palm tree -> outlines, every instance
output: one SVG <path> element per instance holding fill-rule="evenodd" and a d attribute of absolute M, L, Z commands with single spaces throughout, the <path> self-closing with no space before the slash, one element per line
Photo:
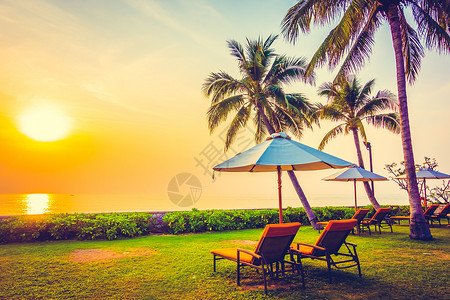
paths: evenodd
<path fill-rule="evenodd" d="M 324 25 L 336 19 L 340 18 L 339 22 L 330 32 L 312 58 L 307 68 L 306 76 L 317 67 L 328 61 L 329 67 L 334 68 L 339 64 L 342 58 L 346 55 L 338 72 L 337 79 L 354 72 L 361 68 L 370 55 L 374 40 L 374 35 L 384 19 L 388 22 L 391 32 L 395 56 L 397 77 L 401 137 L 407 178 L 411 217 L 410 224 L 410 239 L 431 240 L 432 236 L 422 211 L 419 192 L 416 179 L 408 111 L 406 89 L 406 76 L 413 83 L 418 73 L 424 52 L 420 39 L 424 39 L 427 48 L 449 53 L 450 47 L 450 2 L 439 0 L 301 0 L 290 8 L 282 22 L 282 30 L 286 38 L 294 42 L 299 34 L 299 30 L 305 33 L 310 31 L 311 23 Z M 409 24 L 405 15 L 407 8 L 411 9 L 412 15 L 417 24 L 417 31 Z"/>
<path fill-rule="evenodd" d="M 300 139 L 305 128 L 312 128 L 310 118 L 314 108 L 301 93 L 286 93 L 283 89 L 283 85 L 299 80 L 303 80 L 308 83 L 314 83 L 314 74 L 305 81 L 306 58 L 292 58 L 275 54 L 271 46 L 278 36 L 271 35 L 264 41 L 260 38 L 256 40 L 247 40 L 245 51 L 241 44 L 233 40 L 227 41 L 228 47 L 231 51 L 231 55 L 237 59 L 242 79 L 236 79 L 224 72 L 211 73 L 203 85 L 203 91 L 207 97 L 211 97 L 211 105 L 207 113 L 209 129 L 211 133 L 231 114 L 235 114 L 226 133 L 225 150 L 229 148 L 240 129 L 245 128 L 251 119 L 256 128 L 255 135 L 255 142 L 260 143 L 268 134 L 272 134 L 278 131 L 288 131 Z M 293 171 L 287 171 L 311 223 L 315 229 L 317 220 Z"/>
<path fill-rule="evenodd" d="M 376 80 L 370 80 L 363 87 L 355 77 L 351 78 L 342 80 L 334 85 L 330 82 L 325 83 L 319 87 L 319 95 L 328 97 L 331 101 L 326 105 L 318 105 L 316 113 L 319 118 L 339 122 L 341 123 L 329 131 L 322 140 L 318 148 L 322 150 L 329 141 L 338 135 L 352 133 L 356 149 L 359 167 L 364 168 L 364 164 L 360 146 L 360 141 L 359 136 L 361 136 L 364 142 L 368 142 L 363 123 L 364 120 L 377 127 L 385 128 L 392 132 L 396 133 L 400 132 L 398 113 L 394 112 L 386 113 L 380 113 L 384 110 L 396 110 L 398 105 L 396 97 L 388 90 L 378 91 L 375 97 L 369 97 Z M 369 198 L 375 209 L 381 208 L 380 207 L 368 182 L 364 182 L 364 187 Z"/>

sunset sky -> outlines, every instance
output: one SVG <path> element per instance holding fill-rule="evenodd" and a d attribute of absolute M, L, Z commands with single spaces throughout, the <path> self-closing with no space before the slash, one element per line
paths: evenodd
<path fill-rule="evenodd" d="M 76 1 L 9 0 L 0 2 L 0 144 L 0 193 L 129 194 L 147 194 L 167 198 L 167 185 L 174 176 L 182 172 L 192 173 L 201 180 L 204 200 L 237 195 L 263 195 L 276 197 L 276 174 L 221 174 L 214 182 L 197 161 L 206 159 L 203 152 L 209 149 L 224 149 L 220 134 L 224 126 L 210 136 L 205 116 L 210 102 L 201 92 L 202 83 L 210 72 L 224 71 L 238 77 L 237 66 L 225 43 L 232 38 L 244 44 L 246 37 L 253 39 L 279 33 L 281 20 L 295 1 L 226 1 L 214 0 L 144 1 L 132 0 Z M 450 173 L 449 132 L 450 57 L 427 51 L 415 86 L 407 87 L 415 158 L 417 163 L 422 162 L 424 155 L 438 159 L 440 172 Z M 362 81 L 376 80 L 375 91 L 388 89 L 397 94 L 392 44 L 387 24 L 378 33 L 370 61 L 359 74 Z M 48 142 L 34 140 L 20 131 L 20 118 L 28 111 L 44 106 L 56 107 L 71 126 L 65 138 Z M 373 145 L 375 173 L 386 176 L 384 164 L 403 161 L 400 136 L 367 127 L 368 136 Z M 353 195 L 351 185 L 321 181 L 335 171 L 297 172 L 307 196 L 316 193 Z M 281 35 L 274 45 L 277 53 L 310 58 L 330 29 L 314 28 L 309 35 L 300 37 L 295 46 L 287 44 Z M 323 151 L 350 161 L 357 162 L 352 137 L 337 137 Z M 316 93 L 317 85 L 333 79 L 333 73 L 325 68 L 318 70 L 316 87 L 300 83 L 289 86 L 286 90 L 304 93 L 313 102 L 326 102 Z M 323 123 L 321 128 L 306 132 L 301 142 L 316 148 L 324 134 L 335 124 Z M 385 193 L 401 193 L 393 182 L 377 184 L 380 197 Z M 242 135 L 243 143 L 235 146 L 237 152 L 249 147 L 247 132 Z M 293 193 L 288 177 L 284 175 L 284 192 L 289 198 Z"/>

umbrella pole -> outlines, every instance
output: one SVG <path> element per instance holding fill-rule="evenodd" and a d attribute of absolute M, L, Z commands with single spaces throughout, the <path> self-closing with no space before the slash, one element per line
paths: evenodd
<path fill-rule="evenodd" d="M 354 179 L 354 191 L 355 207 L 355 213 L 357 210 L 357 198 L 356 183 L 356 179 Z"/>
<path fill-rule="evenodd" d="M 278 189 L 279 207 L 279 222 L 280 224 L 283 223 L 282 208 L 282 192 L 281 175 L 281 166 L 277 166 L 278 184 Z"/>
<path fill-rule="evenodd" d="M 423 178 L 423 182 L 424 196 L 424 207 L 426 211 L 427 208 L 427 202 L 426 187 L 426 180 L 427 179 Z"/>

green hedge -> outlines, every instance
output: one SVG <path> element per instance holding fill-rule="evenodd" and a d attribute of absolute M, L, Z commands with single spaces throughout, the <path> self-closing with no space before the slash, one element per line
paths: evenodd
<path fill-rule="evenodd" d="M 167 213 L 163 219 L 167 225 L 169 233 L 177 234 L 182 233 L 190 233 L 211 231 L 236 230 L 250 228 L 262 228 L 266 225 L 280 222 L 279 221 L 278 209 L 254 210 L 201 210 L 194 209 L 191 211 L 183 211 Z M 342 207 L 320 207 L 313 209 L 315 215 L 319 221 L 326 221 L 340 219 L 350 219 L 354 214 L 354 208 Z M 285 223 L 290 222 L 299 222 L 305 225 L 310 225 L 306 214 L 304 208 L 293 208 L 289 207 L 283 211 L 283 220 Z M 392 215 L 409 215 L 409 206 L 399 206 L 398 210 L 393 211 Z M 371 217 L 374 213 L 373 207 L 367 217 Z M 371 208 L 370 205 L 365 208 Z"/>
<path fill-rule="evenodd" d="M 113 240 L 119 238 L 134 237 L 151 233 L 169 233 L 173 234 L 246 229 L 253 228 L 262 228 L 266 225 L 279 222 L 278 209 L 248 210 L 200 210 L 194 209 L 190 211 L 181 211 L 155 214 L 149 213 L 119 213 L 97 214 L 48 214 L 36 216 L 30 215 L 9 217 L 4 219 L 0 219 L 0 243 L 37 241 L 67 239 L 93 240 L 102 239 Z M 334 219 L 350 219 L 354 213 L 354 209 L 345 207 L 322 207 L 313 209 L 318 221 L 326 221 Z M 289 207 L 283 211 L 283 219 L 284 223 L 293 222 L 299 222 L 305 225 L 310 225 L 304 208 L 293 208 Z M 393 215 L 409 215 L 409 206 L 401 206 Z M 373 215 L 373 209 L 368 215 Z"/>
<path fill-rule="evenodd" d="M 123 237 L 134 237 L 154 232 L 166 232 L 167 230 L 162 218 L 162 214 L 140 213 L 110 213 L 106 214 L 48 214 L 36 216 L 14 216 L 0 220 L 0 243 L 11 242 L 21 242 L 51 240 L 68 239 L 92 240 L 99 239 L 106 239 L 111 240 Z"/>

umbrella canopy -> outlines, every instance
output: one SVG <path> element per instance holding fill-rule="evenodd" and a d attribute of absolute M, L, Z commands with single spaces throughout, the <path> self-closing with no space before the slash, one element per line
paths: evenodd
<path fill-rule="evenodd" d="M 329 181 L 353 181 L 354 183 L 355 212 L 357 209 L 357 200 L 356 185 L 356 181 L 387 181 L 387 178 L 364 169 L 355 165 L 345 169 L 337 173 L 327 177 L 322 180 Z"/>
<path fill-rule="evenodd" d="M 428 168 L 421 168 L 416 172 L 416 176 L 417 178 L 428 179 L 445 179 L 450 178 L 450 175 L 439 172 Z"/>
<path fill-rule="evenodd" d="M 234 172 L 270 172 L 277 171 L 279 166 L 282 171 L 317 170 L 333 168 L 341 168 L 353 165 L 351 163 L 313 148 L 292 140 L 286 133 L 281 132 L 273 134 L 263 142 L 255 146 L 244 152 L 238 154 L 234 157 L 212 168 L 217 171 Z"/>
<path fill-rule="evenodd" d="M 353 165 L 351 163 L 292 140 L 286 133 L 281 132 L 273 134 L 263 142 L 214 167 L 214 171 L 233 172 L 278 172 L 278 185 L 279 205 L 280 223 L 282 223 L 281 175 L 281 171 L 286 171 L 291 170 L 295 171 L 300 170 L 318 170 L 332 168 L 341 168 Z"/>
<path fill-rule="evenodd" d="M 446 174 L 433 170 L 429 168 L 419 168 L 419 169 L 416 173 L 416 178 L 419 179 L 423 179 L 422 186 L 423 192 L 424 190 L 423 203 L 424 207 L 427 208 L 426 184 L 426 179 L 446 179 L 450 178 L 450 175 Z M 403 175 L 396 177 L 398 179 L 406 179 L 406 174 L 403 174 Z"/>

